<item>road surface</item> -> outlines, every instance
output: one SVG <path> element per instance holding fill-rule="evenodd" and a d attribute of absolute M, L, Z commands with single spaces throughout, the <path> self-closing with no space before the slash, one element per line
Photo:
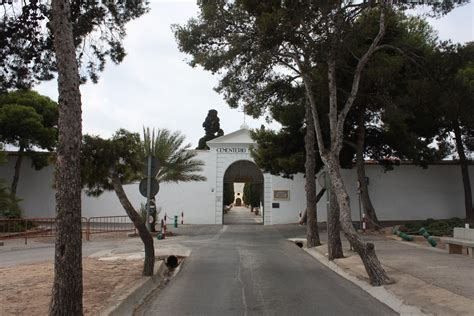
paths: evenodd
<path fill-rule="evenodd" d="M 228 225 L 205 238 L 184 240 L 180 242 L 192 249 L 192 254 L 184 263 L 180 271 L 162 290 L 158 291 L 136 314 L 140 315 L 397 315 L 393 311 L 370 296 L 365 292 L 328 269 L 286 239 L 291 232 L 277 226 L 247 225 Z"/>

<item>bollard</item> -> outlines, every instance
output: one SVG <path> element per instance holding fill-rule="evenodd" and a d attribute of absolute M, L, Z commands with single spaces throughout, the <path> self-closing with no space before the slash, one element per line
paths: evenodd
<path fill-rule="evenodd" d="M 174 217 L 174 228 L 177 228 L 178 226 L 178 217 L 176 214 Z"/>
<path fill-rule="evenodd" d="M 437 245 L 437 244 L 436 240 L 433 239 L 428 232 L 423 226 L 421 229 L 420 227 L 419 233 L 423 235 L 423 236 L 428 242 L 432 247 L 436 247 Z"/>
<path fill-rule="evenodd" d="M 162 218 L 161 223 L 161 239 L 165 239 L 166 237 L 166 226 L 164 221 Z"/>
<path fill-rule="evenodd" d="M 413 241 L 413 236 L 407 234 L 398 230 L 399 229 L 395 229 L 393 230 L 393 234 L 394 234 L 398 236 L 407 241 Z"/>

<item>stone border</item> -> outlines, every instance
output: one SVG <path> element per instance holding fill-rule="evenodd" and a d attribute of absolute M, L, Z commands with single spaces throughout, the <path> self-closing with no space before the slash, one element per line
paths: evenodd
<path fill-rule="evenodd" d="M 117 315 L 115 316 L 124 315 L 133 315 L 135 310 L 150 293 L 160 286 L 164 278 L 164 274 L 167 269 L 163 260 L 155 263 L 154 275 L 151 277 L 142 277 L 121 293 L 113 297 L 110 303 L 97 314 L 100 315 Z"/>

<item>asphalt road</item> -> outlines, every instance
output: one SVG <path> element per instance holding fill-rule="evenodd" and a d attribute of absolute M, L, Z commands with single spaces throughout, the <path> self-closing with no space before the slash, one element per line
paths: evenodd
<path fill-rule="evenodd" d="M 24 264 L 31 264 L 39 262 L 50 261 L 54 261 L 54 239 L 50 238 L 47 242 L 36 242 L 33 240 L 28 240 L 28 245 L 24 245 L 22 239 L 11 240 L 7 240 L 5 246 L 0 247 L 0 268 L 3 267 Z M 95 241 L 91 242 L 83 241 L 82 253 L 84 257 L 97 252 L 100 251 L 115 249 L 124 249 L 124 251 L 132 247 L 138 247 L 138 249 L 142 249 L 143 247 L 138 239 L 132 240 L 123 239 L 104 241 Z"/>
<path fill-rule="evenodd" d="M 138 313 L 142 315 L 396 315 L 393 311 L 373 298 L 363 291 L 325 267 L 285 238 L 289 231 L 273 226 L 251 225 L 231 225 L 215 231 L 205 238 L 181 241 L 192 249 L 192 254 L 184 263 L 180 271 L 162 290 L 158 291 Z"/>

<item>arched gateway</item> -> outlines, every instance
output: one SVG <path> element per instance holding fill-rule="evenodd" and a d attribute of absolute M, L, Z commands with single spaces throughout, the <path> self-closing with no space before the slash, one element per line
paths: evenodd
<path fill-rule="evenodd" d="M 232 163 L 226 170 L 223 177 L 223 181 L 224 185 L 234 185 L 235 183 L 250 184 L 263 202 L 264 192 L 264 176 L 262 172 L 254 162 L 247 160 L 239 160 Z M 244 211 L 245 216 L 240 218 L 240 224 L 258 223 L 262 223 L 261 218 L 259 220 L 252 217 L 256 216 L 256 212 L 251 214 L 245 214 Z M 234 206 L 237 207 L 243 206 L 241 197 L 239 197 L 235 199 Z M 260 211 L 264 214 L 265 210 L 264 208 Z M 227 225 L 227 219 L 222 222 Z"/>
<path fill-rule="evenodd" d="M 261 171 L 254 162 L 251 156 L 249 147 L 254 144 L 250 137 L 248 129 L 244 128 L 237 131 L 212 140 L 207 142 L 211 152 L 215 153 L 215 164 L 216 168 L 215 173 L 216 184 L 215 189 L 215 224 L 223 224 L 223 193 L 224 183 L 234 183 L 239 182 L 256 183 L 261 184 L 263 191 L 261 195 L 263 202 L 263 219 L 264 225 L 268 225 L 272 224 L 272 210 L 271 208 L 272 198 L 271 194 L 272 190 L 272 176 Z"/>

